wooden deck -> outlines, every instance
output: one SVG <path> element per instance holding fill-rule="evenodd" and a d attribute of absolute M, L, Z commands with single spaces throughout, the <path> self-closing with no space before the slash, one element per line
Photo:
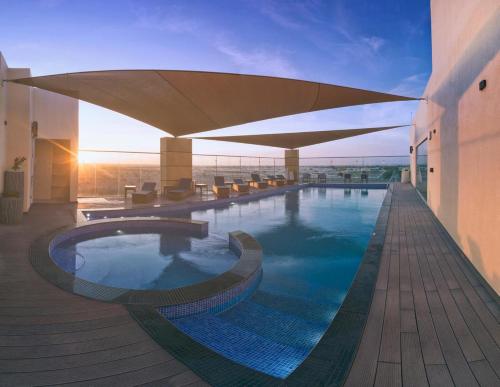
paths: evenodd
<path fill-rule="evenodd" d="M 371 309 L 359 349 L 345 386 L 440 386 L 500 386 L 500 316 L 498 296 L 488 291 L 482 280 L 411 186 L 398 184 L 394 188 L 393 199 L 381 264 Z"/>
<path fill-rule="evenodd" d="M 500 386 L 500 317 L 498 296 L 489 292 L 481 279 L 410 186 L 397 184 L 395 188 L 382 260 L 370 313 L 361 343 L 347 381 L 346 386 Z M 33 240 L 43 233 L 75 221 L 75 208 L 68 205 L 35 205 L 20 226 L 0 226 L 0 386 L 80 384 L 85 385 L 160 385 L 183 386 L 206 385 L 196 375 L 157 345 L 136 323 L 122 306 L 94 301 L 67 293 L 48 283 L 35 272 L 28 261 L 28 249 Z"/>
<path fill-rule="evenodd" d="M 59 385 L 132 386 L 152 383 L 156 385 L 185 386 L 206 385 L 196 375 L 157 345 L 136 323 L 122 306 L 94 301 L 65 292 L 42 279 L 30 265 L 27 255 L 30 244 L 38 235 L 60 226 L 72 223 L 74 219 L 74 209 L 68 205 L 35 205 L 20 226 L 0 226 L 0 386 Z"/>

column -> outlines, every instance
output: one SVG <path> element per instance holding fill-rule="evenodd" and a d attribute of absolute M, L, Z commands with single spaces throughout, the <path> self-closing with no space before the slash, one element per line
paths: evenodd
<path fill-rule="evenodd" d="M 298 182 L 299 180 L 299 149 L 285 149 L 285 167 L 288 179 L 292 179 Z"/>
<path fill-rule="evenodd" d="M 180 178 L 192 178 L 192 140 L 184 138 L 164 137 L 160 139 L 160 154 L 161 176 L 161 190 L 166 186 L 175 186 Z"/>

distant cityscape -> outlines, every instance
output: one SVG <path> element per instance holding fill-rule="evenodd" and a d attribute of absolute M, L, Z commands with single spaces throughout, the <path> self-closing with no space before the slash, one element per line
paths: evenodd
<path fill-rule="evenodd" d="M 136 164 L 92 164 L 84 163 L 79 165 L 79 188 L 78 197 L 91 197 L 100 196 L 107 197 L 123 195 L 123 186 L 128 185 L 134 185 L 139 188 L 144 182 L 155 182 L 160 191 L 160 165 Z M 323 173 L 327 175 L 327 182 L 344 182 L 344 174 L 350 174 L 351 182 L 360 182 L 362 172 L 367 173 L 369 182 L 386 182 L 400 179 L 401 169 L 410 167 L 408 157 L 398 157 L 381 160 L 353 159 L 335 159 L 335 165 L 329 157 L 323 160 L 313 159 L 301 159 L 300 180 L 305 173 L 311 174 L 311 181 L 315 181 L 318 174 Z M 234 178 L 250 179 L 252 173 L 258 173 L 263 177 L 280 174 L 286 175 L 283 159 L 268 159 L 266 164 L 248 165 L 193 165 L 193 180 L 199 183 L 212 184 L 214 176 L 221 175 L 230 181 Z"/>

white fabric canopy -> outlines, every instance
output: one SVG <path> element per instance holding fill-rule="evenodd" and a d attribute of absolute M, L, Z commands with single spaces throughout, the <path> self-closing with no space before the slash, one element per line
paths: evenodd
<path fill-rule="evenodd" d="M 272 118 L 294 114 L 340 107 L 383 102 L 414 100 L 415 98 L 314 82 L 272 77 L 237 74 L 191 71 L 157 70 L 115 70 L 60 74 L 11 80 L 17 83 L 37 87 L 92 103 L 126 115 L 149 124 L 175 136 L 190 134 Z"/>
<path fill-rule="evenodd" d="M 320 131 L 299 132 L 251 135 L 227 136 L 201 137 L 193 137 L 197 139 L 223 141 L 242 143 L 248 144 L 270 146 L 291 149 L 303 147 L 350 137 L 396 128 L 404 126 L 389 126 L 387 127 L 379 127 L 351 129 Z"/>

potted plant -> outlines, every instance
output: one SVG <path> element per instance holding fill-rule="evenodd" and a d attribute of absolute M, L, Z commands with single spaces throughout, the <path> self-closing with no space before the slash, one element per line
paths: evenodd
<path fill-rule="evenodd" d="M 19 157 L 19 156 L 14 159 L 14 163 L 12 167 L 11 166 L 11 170 L 16 172 L 20 172 L 22 171 L 24 162 L 27 160 L 25 156 Z"/>
<path fill-rule="evenodd" d="M 17 192 L 22 199 L 24 192 L 24 180 L 23 165 L 27 158 L 23 156 L 19 156 L 14 159 L 14 163 L 10 169 L 11 170 L 5 171 L 4 178 L 4 190 L 7 192 Z"/>

